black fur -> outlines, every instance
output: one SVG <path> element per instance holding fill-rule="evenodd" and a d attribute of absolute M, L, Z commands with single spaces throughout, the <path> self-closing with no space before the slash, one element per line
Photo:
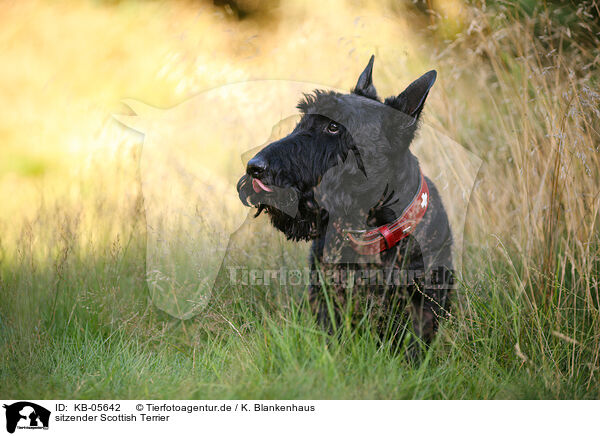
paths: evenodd
<path fill-rule="evenodd" d="M 448 297 L 452 283 L 451 234 L 447 216 L 440 197 L 431 180 L 427 179 L 430 191 L 429 204 L 425 216 L 412 235 L 404 239 L 396 246 L 377 255 L 366 256 L 355 253 L 340 229 L 364 230 L 390 223 L 400 215 L 418 191 L 420 176 L 419 164 L 409 147 L 415 135 L 426 97 L 436 78 L 436 71 L 430 71 L 411 84 L 400 94 L 380 101 L 372 80 L 373 56 L 349 95 L 318 90 L 304 98 L 297 106 L 304 115 L 291 134 L 266 146 L 249 163 L 247 172 L 237 184 L 242 203 L 257 207 L 257 215 L 264 211 L 268 214 L 273 225 L 292 240 L 313 240 L 310 261 L 312 270 L 320 269 L 336 278 L 331 286 L 333 297 L 324 295 L 323 283 L 312 283 L 310 290 L 311 302 L 321 322 L 331 329 L 347 306 L 350 287 L 359 318 L 366 311 L 379 327 L 382 336 L 401 340 L 406 312 L 410 313 L 415 331 L 426 344 L 430 343 L 437 329 L 440 317 L 447 315 L 449 310 Z M 383 272 L 385 276 L 400 271 L 420 272 L 408 284 L 356 283 L 356 273 L 367 275 L 371 271 Z M 334 317 L 327 308 L 327 298 L 333 298 Z"/>

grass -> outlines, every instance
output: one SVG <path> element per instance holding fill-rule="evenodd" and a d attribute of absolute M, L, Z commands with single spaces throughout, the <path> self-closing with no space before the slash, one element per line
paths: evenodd
<path fill-rule="evenodd" d="M 0 199 L 0 398 L 327 398 L 402 399 L 599 398 L 600 340 L 598 278 L 600 270 L 599 205 L 598 5 L 591 1 L 576 7 L 526 2 L 523 10 L 504 2 L 455 4 L 435 9 L 438 15 L 424 15 L 410 4 L 389 6 L 378 2 L 348 3 L 341 1 L 310 10 L 294 0 L 260 18 L 238 21 L 226 11 L 200 2 L 20 2 L 3 9 L 0 41 L 13 68 L 1 71 L 0 94 L 12 103 L 0 116 Z M 414 365 L 375 340 L 368 326 L 355 331 L 342 330 L 331 339 L 317 327 L 300 290 L 282 286 L 220 286 L 208 306 L 186 321 L 168 315 L 151 302 L 146 279 L 146 221 L 138 167 L 143 138 L 117 127 L 109 115 L 122 110 L 118 100 L 130 96 L 160 107 L 169 107 L 205 89 L 249 79 L 280 78 L 308 81 L 348 89 L 371 51 L 377 54 L 375 82 L 381 95 L 395 94 L 410 78 L 430 68 L 438 69 L 438 80 L 427 102 L 426 122 L 484 159 L 467 216 L 463 275 L 454 300 L 454 311 L 420 365 Z M 268 230 L 264 240 L 249 241 L 254 263 L 277 255 L 266 237 L 279 238 Z M 293 265 L 304 265 L 307 246 L 282 243 L 287 257 Z M 235 175 L 235 168 L 222 155 L 216 171 Z"/>

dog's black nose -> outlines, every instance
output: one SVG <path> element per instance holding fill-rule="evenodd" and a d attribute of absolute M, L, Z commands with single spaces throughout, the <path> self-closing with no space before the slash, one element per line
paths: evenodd
<path fill-rule="evenodd" d="M 262 157 L 256 156 L 250 160 L 247 165 L 247 174 L 254 178 L 258 178 L 266 171 L 267 167 L 267 162 Z"/>

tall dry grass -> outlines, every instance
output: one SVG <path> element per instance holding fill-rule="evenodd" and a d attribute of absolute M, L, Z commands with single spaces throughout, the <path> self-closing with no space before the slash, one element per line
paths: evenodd
<path fill-rule="evenodd" d="M 595 281 L 598 242 L 599 172 L 598 137 L 600 96 L 598 92 L 598 24 L 596 3 L 581 4 L 575 13 L 588 38 L 573 39 L 568 28 L 555 19 L 556 10 L 541 7 L 533 17 L 509 7 L 497 6 L 493 11 L 471 7 L 469 28 L 438 56 L 456 86 L 443 87 L 452 90 L 445 102 L 451 102 L 449 112 L 460 113 L 460 121 L 438 116 L 440 123 L 459 138 L 460 142 L 484 158 L 485 165 L 473 207 L 476 212 L 471 224 L 501 243 L 515 266 L 519 282 L 537 297 L 554 298 L 568 279 L 570 287 L 584 290 L 591 308 L 596 307 L 598 290 Z M 458 105 L 454 96 L 458 93 L 469 96 Z M 454 62 L 456 53 L 462 53 L 459 66 Z"/>
<path fill-rule="evenodd" d="M 585 383 L 589 387 L 598 369 L 600 344 L 598 334 L 600 301 L 598 291 L 600 236 L 598 225 L 600 166 L 600 124 L 598 3 L 591 1 L 561 8 L 551 4 L 539 4 L 531 14 L 508 2 L 482 3 L 466 9 L 465 30 L 454 41 L 438 50 L 437 58 L 442 66 L 443 89 L 447 92 L 434 116 L 439 125 L 485 160 L 472 201 L 469 228 L 471 263 L 467 270 L 474 277 L 467 289 L 479 289 L 477 282 L 487 275 L 495 290 L 508 296 L 509 305 L 519 305 L 513 315 L 532 320 L 514 328 L 514 353 L 531 362 L 531 353 L 541 357 L 536 364 L 552 366 L 570 374 L 586 372 Z M 558 340 L 567 343 L 572 353 L 564 362 L 553 349 Z M 472 313 L 467 300 L 467 309 L 462 320 L 467 322 Z M 523 352 L 523 339 L 529 343 L 527 354 Z M 510 316 L 504 319 L 509 324 L 515 322 Z"/>

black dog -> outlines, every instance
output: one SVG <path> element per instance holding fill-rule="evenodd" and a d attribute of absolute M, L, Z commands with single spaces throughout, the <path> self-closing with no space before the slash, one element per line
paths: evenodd
<path fill-rule="evenodd" d="M 453 284 L 451 251 L 452 239 L 449 222 L 440 197 L 432 181 L 423 176 L 416 158 L 409 149 L 428 93 L 436 78 L 436 71 L 430 71 L 408 86 L 404 92 L 381 103 L 372 81 L 373 56 L 350 95 L 317 90 L 298 104 L 303 116 L 291 134 L 265 147 L 247 163 L 247 173 L 238 182 L 238 192 L 242 202 L 268 214 L 273 225 L 292 240 L 313 240 L 310 263 L 316 279 L 310 286 L 310 301 L 321 322 L 330 328 L 341 320 L 344 312 L 349 310 L 356 323 L 366 315 L 376 324 L 380 335 L 397 341 L 403 337 L 405 312 L 410 313 L 414 330 L 426 344 L 430 343 L 437 329 L 440 318 L 449 312 L 449 292 Z"/>

